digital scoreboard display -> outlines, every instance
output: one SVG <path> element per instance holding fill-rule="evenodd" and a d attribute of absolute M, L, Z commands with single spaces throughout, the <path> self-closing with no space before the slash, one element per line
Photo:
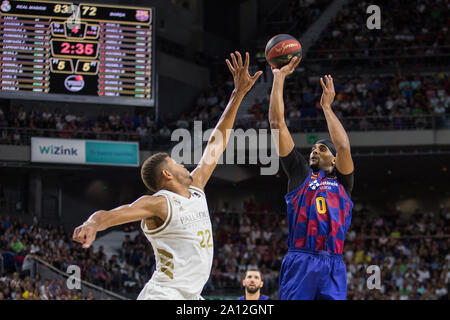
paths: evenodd
<path fill-rule="evenodd" d="M 86 3 L 40 1 L 0 0 L 0 98 L 8 98 L 65 101 L 107 104 L 120 104 L 140 106 L 154 106 L 153 34 L 153 9 Z"/>

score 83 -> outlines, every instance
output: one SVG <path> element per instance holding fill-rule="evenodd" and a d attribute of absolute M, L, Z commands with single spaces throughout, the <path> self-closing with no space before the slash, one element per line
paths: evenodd
<path fill-rule="evenodd" d="M 60 5 L 62 4 L 55 4 L 53 12 L 56 13 L 63 13 L 61 14 L 73 13 L 73 9 L 71 5 L 66 4 Z"/>

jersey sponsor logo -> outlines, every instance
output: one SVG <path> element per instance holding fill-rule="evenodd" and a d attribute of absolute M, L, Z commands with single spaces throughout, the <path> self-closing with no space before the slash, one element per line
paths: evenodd
<path fill-rule="evenodd" d="M 200 211 L 198 212 L 181 217 L 180 216 L 180 221 L 182 225 L 186 225 L 194 223 L 202 220 L 209 219 L 209 217 L 208 212 L 204 211 Z"/>
<path fill-rule="evenodd" d="M 338 188 L 339 186 L 339 184 L 338 183 L 334 181 L 330 181 L 326 180 L 327 181 L 323 181 L 320 183 L 319 190 L 332 190 L 334 186 L 335 187 Z"/>
<path fill-rule="evenodd" d="M 320 185 L 318 181 L 319 180 L 312 180 L 309 185 L 309 188 L 313 190 L 316 190 L 319 186 Z"/>
<path fill-rule="evenodd" d="M 311 181 L 308 186 L 309 186 L 310 189 L 315 190 L 319 188 L 319 190 L 330 190 L 334 187 L 339 187 L 339 185 L 338 183 L 334 181 L 330 181 L 326 180 L 320 182 L 317 180 L 311 180 Z"/>

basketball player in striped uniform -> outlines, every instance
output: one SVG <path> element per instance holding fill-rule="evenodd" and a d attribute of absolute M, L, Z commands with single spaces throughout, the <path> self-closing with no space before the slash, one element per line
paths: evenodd
<path fill-rule="evenodd" d="M 279 139 L 275 144 L 283 168 L 288 177 L 288 192 L 285 197 L 288 217 L 288 252 L 283 261 L 280 273 L 280 282 L 279 299 L 284 300 L 314 300 L 327 299 L 343 300 L 347 297 L 346 268 L 342 258 L 345 235 L 350 225 L 353 204 L 351 199 L 354 177 L 354 165 L 351 155 L 349 139 L 343 127 L 331 108 L 335 94 L 332 76 L 325 76 L 325 82 L 320 78 L 323 93 L 320 102 L 332 141 L 320 140 L 313 145 L 308 161 L 297 151 L 284 119 L 283 89 L 285 77 L 293 72 L 297 64 L 296 59 L 292 59 L 289 64 L 280 69 L 273 69 L 274 77 L 270 103 L 269 116 L 270 125 L 272 130 L 278 129 Z"/>
<path fill-rule="evenodd" d="M 134 202 L 109 211 L 101 210 L 96 212 L 82 225 L 74 230 L 73 239 L 83 244 L 83 248 L 88 248 L 94 240 L 97 232 L 114 226 L 141 220 L 141 227 L 153 248 L 156 261 L 156 270 L 139 295 L 137 299 L 168 300 L 201 300 L 201 292 L 210 275 L 213 256 L 213 235 L 206 197 L 203 190 L 226 147 L 237 111 L 244 97 L 262 73 L 260 70 L 251 77 L 248 72 L 249 60 L 248 52 L 244 64 L 240 53 L 231 54 L 231 63 L 227 58 L 226 63 L 233 76 L 235 87 L 228 104 L 211 135 L 203 155 L 197 166 L 191 173 L 167 154 L 159 153 L 151 156 L 142 164 L 141 177 L 145 185 L 154 195 L 141 197 Z"/>

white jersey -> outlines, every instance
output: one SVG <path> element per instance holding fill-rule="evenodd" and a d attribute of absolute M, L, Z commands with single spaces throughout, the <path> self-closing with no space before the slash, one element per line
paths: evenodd
<path fill-rule="evenodd" d="M 175 289 L 181 293 L 183 297 L 199 297 L 202 290 L 210 275 L 213 257 L 213 238 L 212 227 L 206 198 L 203 191 L 195 187 L 189 187 L 190 199 L 167 190 L 162 190 L 154 194 L 154 196 L 166 196 L 168 208 L 168 214 L 164 223 L 156 229 L 149 230 L 144 220 L 141 221 L 141 227 L 153 248 L 156 261 L 156 269 L 148 283 L 149 289 L 144 288 L 137 299 L 151 299 L 153 294 L 151 288 L 159 287 Z M 181 299 L 181 296 L 175 296 L 174 299 Z"/>

